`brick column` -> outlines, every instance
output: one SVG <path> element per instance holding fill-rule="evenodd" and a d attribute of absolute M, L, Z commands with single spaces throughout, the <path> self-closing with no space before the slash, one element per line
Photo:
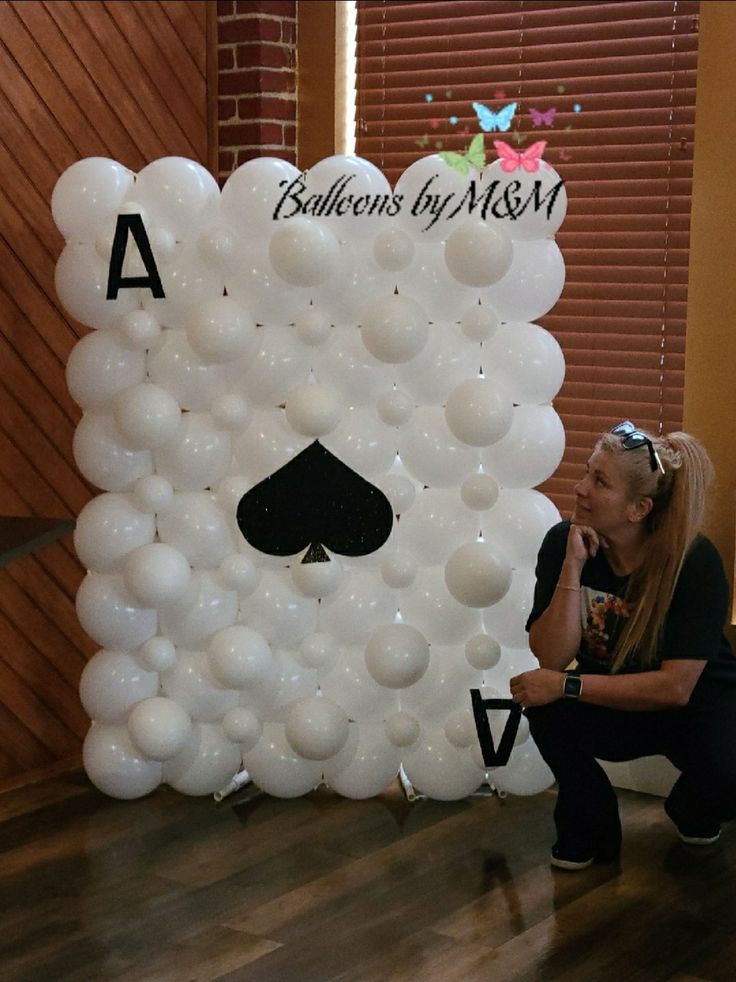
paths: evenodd
<path fill-rule="evenodd" d="M 296 0 L 218 0 L 219 114 L 219 177 L 222 184 L 235 168 L 250 159 L 260 156 L 276 156 L 295 163 L 296 149 Z"/>

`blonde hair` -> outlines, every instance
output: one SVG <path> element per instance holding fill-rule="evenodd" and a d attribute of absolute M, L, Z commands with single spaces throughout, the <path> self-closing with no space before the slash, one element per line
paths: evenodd
<path fill-rule="evenodd" d="M 664 474 L 658 469 L 652 472 L 648 447 L 625 451 L 620 437 L 609 433 L 603 435 L 596 445 L 596 452 L 614 453 L 628 484 L 628 493 L 631 501 L 650 496 L 654 505 L 645 520 L 649 534 L 643 561 L 630 575 L 625 597 L 631 611 L 618 640 L 612 670 L 616 673 L 630 661 L 635 651 L 642 666 L 651 666 L 656 660 L 665 621 L 684 559 L 701 527 L 704 515 L 706 491 L 713 478 L 713 467 L 707 452 L 698 440 L 685 432 L 674 432 L 665 437 L 648 436 L 664 467 Z"/>

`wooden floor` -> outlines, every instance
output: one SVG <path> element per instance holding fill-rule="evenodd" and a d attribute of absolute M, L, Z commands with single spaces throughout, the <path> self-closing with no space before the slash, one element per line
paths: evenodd
<path fill-rule="evenodd" d="M 505 800 L 479 795 L 457 803 L 407 802 L 398 786 L 367 802 L 349 801 L 324 790 L 290 802 L 244 791 L 217 806 L 211 798 L 191 799 L 164 788 L 136 802 L 113 802 L 90 787 L 81 771 L 0 795 L 0 982 L 366 982 L 574 982 L 734 982 L 736 974 L 736 827 L 715 848 L 696 855 L 678 843 L 657 799 L 631 792 L 620 792 L 626 839 L 620 866 L 597 866 L 581 873 L 552 872 L 548 862 L 554 792 Z"/>

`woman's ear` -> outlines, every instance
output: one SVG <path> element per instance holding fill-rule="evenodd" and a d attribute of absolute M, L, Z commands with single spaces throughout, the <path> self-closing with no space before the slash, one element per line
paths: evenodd
<path fill-rule="evenodd" d="M 653 506 L 653 499 L 648 496 L 643 496 L 631 504 L 629 517 L 631 522 L 640 522 L 645 520 L 652 510 Z"/>

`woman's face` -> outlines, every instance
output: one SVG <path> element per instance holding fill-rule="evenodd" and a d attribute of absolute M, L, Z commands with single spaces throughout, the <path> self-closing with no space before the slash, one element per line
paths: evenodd
<path fill-rule="evenodd" d="M 623 528 L 628 528 L 637 511 L 636 504 L 629 499 L 626 476 L 618 461 L 618 455 L 601 451 L 592 455 L 587 463 L 585 477 L 575 486 L 576 502 L 572 520 L 579 524 L 589 525 L 601 534 L 610 535 Z"/>

